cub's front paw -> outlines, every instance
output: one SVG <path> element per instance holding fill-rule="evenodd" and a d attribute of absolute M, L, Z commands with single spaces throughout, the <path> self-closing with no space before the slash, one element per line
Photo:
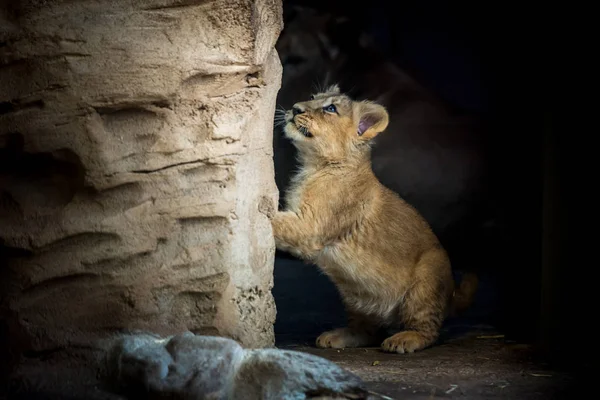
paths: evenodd
<path fill-rule="evenodd" d="M 288 247 L 286 242 L 283 239 L 289 223 L 287 220 L 287 212 L 277 212 L 271 220 L 272 230 L 273 230 L 273 234 L 276 244 L 278 248 Z"/>
<path fill-rule="evenodd" d="M 276 236 L 278 232 L 280 232 L 284 222 L 285 216 L 284 212 L 277 211 L 271 220 L 271 224 L 273 228 L 273 232 Z"/>
<path fill-rule="evenodd" d="M 400 354 L 408 353 L 412 353 L 415 351 L 425 348 L 429 343 L 422 334 L 416 331 L 403 331 L 385 339 L 381 346 L 382 350 L 389 352 L 402 353 Z"/>

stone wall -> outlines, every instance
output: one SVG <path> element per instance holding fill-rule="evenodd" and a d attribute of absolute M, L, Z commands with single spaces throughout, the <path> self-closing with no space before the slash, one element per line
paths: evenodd
<path fill-rule="evenodd" d="M 32 0 L 0 3 L 0 251 L 1 316 L 13 361 L 70 348 L 92 348 L 97 340 L 123 330 L 144 329 L 163 335 L 184 331 L 230 337 L 249 347 L 272 346 L 275 307 L 271 294 L 274 247 L 269 219 L 278 204 L 272 161 L 272 128 L 275 100 L 281 77 L 281 66 L 274 46 L 282 27 L 280 0 L 231 0 L 47 1 Z"/>

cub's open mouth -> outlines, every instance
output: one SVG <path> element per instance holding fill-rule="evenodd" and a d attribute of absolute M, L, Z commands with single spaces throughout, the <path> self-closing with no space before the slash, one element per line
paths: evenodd
<path fill-rule="evenodd" d="M 312 133 L 305 127 L 297 124 L 291 111 L 287 111 L 285 116 L 286 126 L 292 127 L 294 128 L 293 130 L 297 131 L 304 136 L 308 138 L 313 137 Z"/>
<path fill-rule="evenodd" d="M 306 137 L 310 137 L 314 136 L 308 131 L 308 129 L 302 126 L 297 126 L 298 131 L 304 135 Z"/>

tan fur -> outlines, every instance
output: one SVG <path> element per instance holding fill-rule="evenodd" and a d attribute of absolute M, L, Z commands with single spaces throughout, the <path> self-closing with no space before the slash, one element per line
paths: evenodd
<path fill-rule="evenodd" d="M 371 169 L 370 154 L 371 140 L 387 127 L 389 117 L 384 107 L 372 102 L 357 102 L 340 93 L 335 85 L 311 100 L 295 104 L 296 113 L 289 109 L 285 116 L 285 134 L 298 147 L 301 166 L 286 196 L 286 210 L 277 213 L 272 222 L 277 247 L 315 264 L 331 278 L 337 287 L 347 308 L 349 320 L 348 327 L 324 333 L 317 339 L 317 346 L 335 348 L 364 346 L 381 343 L 383 329 L 404 327 L 401 331 L 383 341 L 382 348 L 387 351 L 403 353 L 422 349 L 436 342 L 442 322 L 448 314 L 468 305 L 474 291 L 473 278 L 464 280 L 468 293 L 457 292 L 455 296 L 460 302 L 453 303 L 454 284 L 448 256 L 427 223 L 415 209 L 378 181 Z M 324 110 L 331 103 L 337 108 L 334 112 Z"/>

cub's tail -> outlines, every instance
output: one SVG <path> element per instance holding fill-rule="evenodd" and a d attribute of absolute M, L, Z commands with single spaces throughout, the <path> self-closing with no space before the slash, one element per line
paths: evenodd
<path fill-rule="evenodd" d="M 478 287 L 479 281 L 477 277 L 474 273 L 465 273 L 462 278 L 459 286 L 454 291 L 451 303 L 451 308 L 450 313 L 454 316 L 467 309 L 472 303 Z"/>

